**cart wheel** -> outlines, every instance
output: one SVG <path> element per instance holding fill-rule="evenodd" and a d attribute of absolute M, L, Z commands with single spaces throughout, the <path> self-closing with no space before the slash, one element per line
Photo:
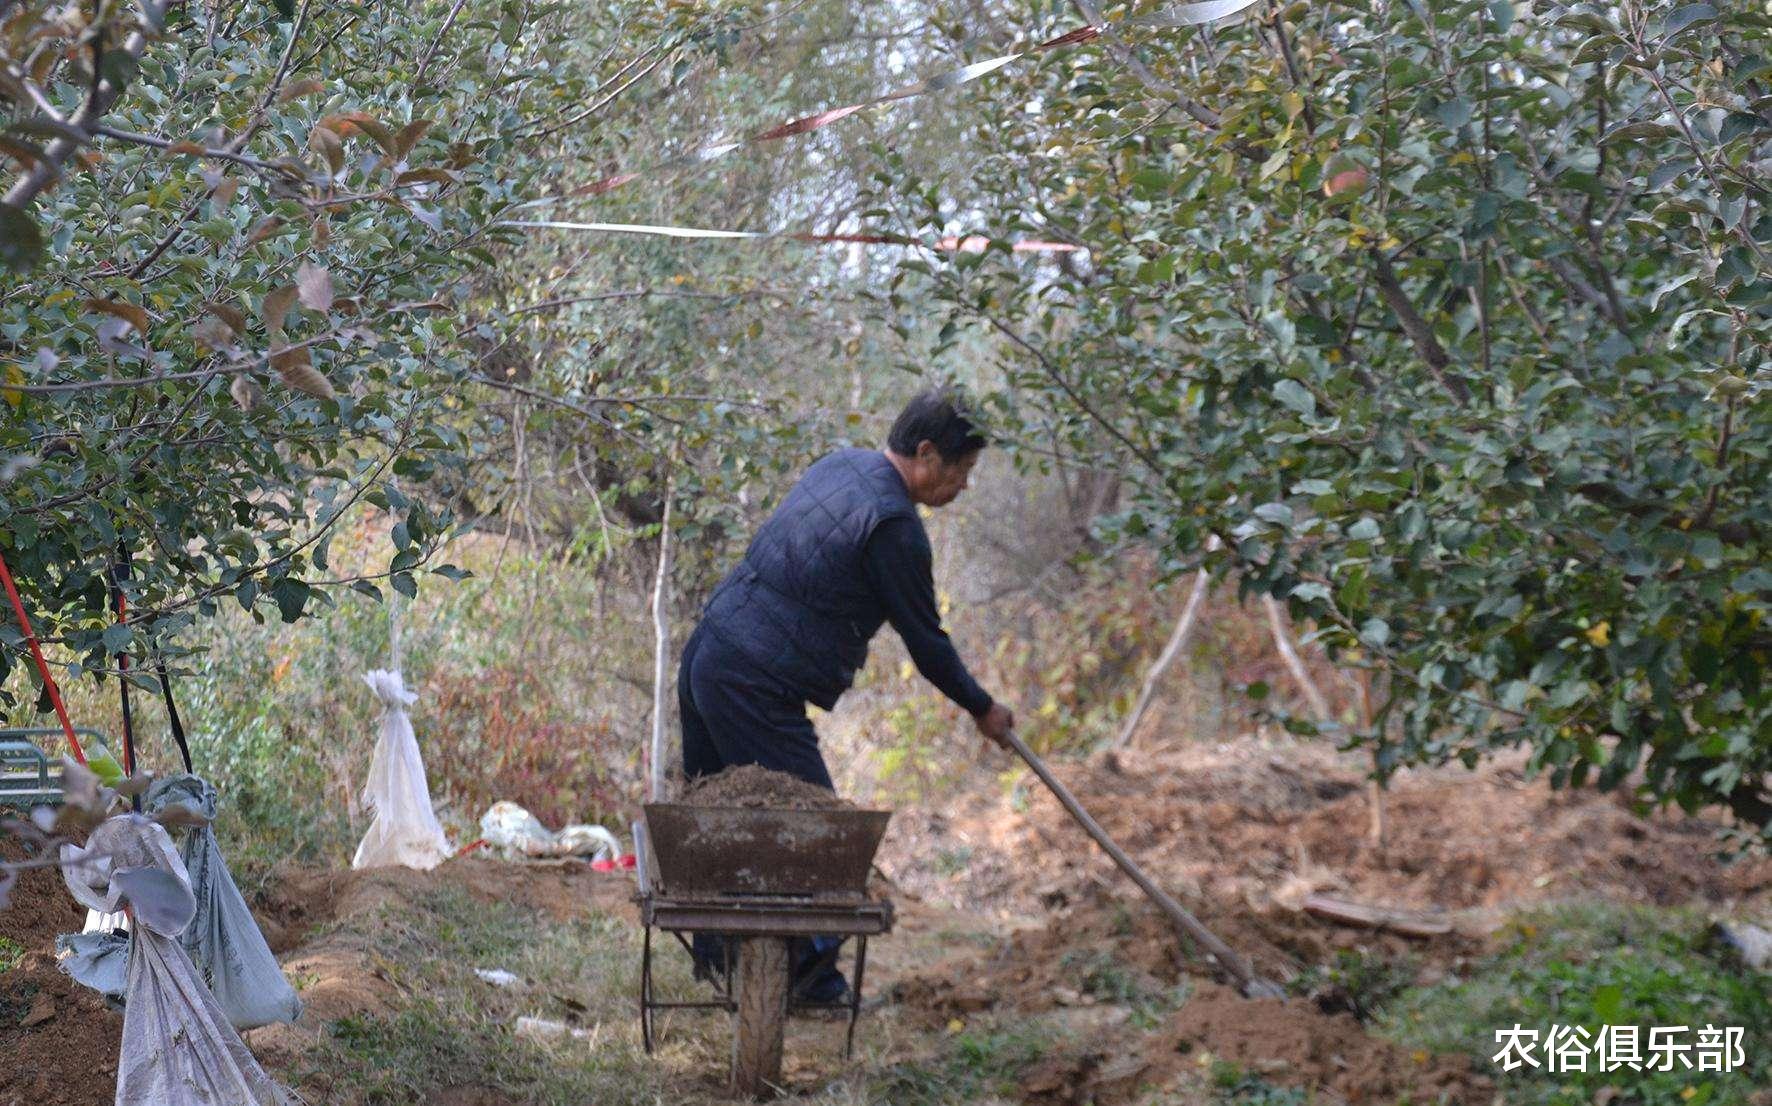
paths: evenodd
<path fill-rule="evenodd" d="M 734 1094 L 751 1097 L 766 1097 L 780 1081 L 788 985 L 789 941 L 782 937 L 752 937 L 743 939 L 738 950 L 736 981 L 736 1000 L 731 1077 Z"/>

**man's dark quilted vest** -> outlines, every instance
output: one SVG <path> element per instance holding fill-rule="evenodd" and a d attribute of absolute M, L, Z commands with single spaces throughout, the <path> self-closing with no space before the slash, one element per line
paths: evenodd
<path fill-rule="evenodd" d="M 879 523 L 897 517 L 918 518 L 902 479 L 882 452 L 847 448 L 816 461 L 759 530 L 742 559 L 709 600 L 702 627 L 741 652 L 762 671 L 782 682 L 787 690 L 829 710 L 865 662 L 870 641 L 886 617 L 870 585 L 863 561 L 865 545 Z"/>

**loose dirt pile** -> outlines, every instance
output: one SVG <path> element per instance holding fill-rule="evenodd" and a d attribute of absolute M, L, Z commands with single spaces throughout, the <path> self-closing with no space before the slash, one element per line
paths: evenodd
<path fill-rule="evenodd" d="M 1055 768 L 1104 827 L 1168 890 L 1268 978 L 1292 982 L 1307 994 L 1282 1000 L 1245 1000 L 1101 854 L 1034 779 L 1006 794 L 989 783 L 934 809 L 907 809 L 895 819 L 879 861 L 901 890 L 933 904 L 989 910 L 1022 926 L 990 949 L 962 949 L 940 963 L 913 967 L 894 982 L 900 1008 L 927 1028 L 984 1015 L 1049 1017 L 1079 1029 L 1021 1080 L 1029 1102 L 1118 1104 L 1201 1073 L 1205 1058 L 1226 1060 L 1275 1084 L 1308 1088 L 1332 1101 L 1488 1103 L 1491 1085 L 1464 1059 L 1411 1052 L 1369 1034 L 1351 1012 L 1364 1000 L 1336 982 L 1358 971 L 1362 987 L 1432 982 L 1480 957 L 1493 927 L 1511 911 L 1573 897 L 1667 905 L 1697 901 L 1729 911 L 1772 903 L 1772 861 L 1757 857 L 1726 863 L 1717 856 L 1720 822 L 1698 817 L 1635 814 L 1621 798 L 1589 792 L 1557 793 L 1524 778 L 1519 762 L 1403 773 L 1383 798 L 1388 833 L 1381 848 L 1367 842 L 1370 802 L 1359 761 L 1322 745 L 1249 739 L 1062 763 Z M 1313 892 L 1448 916 L 1453 932 L 1424 940 L 1334 924 L 1302 913 L 1301 903 Z M 1125 1021 L 1136 1008 L 1158 1018 L 1154 1031 L 1135 1032 Z"/>
<path fill-rule="evenodd" d="M 1128 882 L 1118 886 L 1089 885 L 1078 892 L 1076 901 L 1049 916 L 1044 924 L 1017 930 L 985 957 L 959 956 L 912 972 L 897 982 L 894 996 L 929 1026 L 982 1011 L 1003 1010 L 1027 1013 L 1160 996 L 1184 980 L 1231 980 Z M 1403 978 L 1425 983 L 1466 965 L 1481 954 L 1485 943 L 1478 937 L 1454 933 L 1428 941 L 1345 927 L 1281 911 L 1256 912 L 1245 905 L 1192 898 L 1183 904 L 1213 932 L 1251 961 L 1258 975 L 1287 982 L 1316 966 L 1334 963 L 1340 952 L 1356 952 L 1370 962 L 1394 965 Z M 1309 996 L 1323 1014 L 1352 1009 L 1350 997 L 1338 986 L 1324 985 Z"/>
<path fill-rule="evenodd" d="M 113 1098 L 122 1024 L 121 1014 L 108 1008 L 100 996 L 71 980 L 55 965 L 54 942 L 58 934 L 80 932 L 86 913 L 73 900 L 56 868 L 24 871 L 12 891 L 11 905 L 0 913 L 0 1003 L 0 1106 L 90 1106 Z M 0 850 L 8 859 L 21 859 L 15 842 L 5 842 Z"/>
<path fill-rule="evenodd" d="M 1359 761 L 1322 744 L 1250 740 L 1215 744 L 1187 743 L 1157 752 L 1104 756 L 1054 767 L 1107 830 L 1170 890 L 1223 903 L 1243 902 L 1257 911 L 1294 908 L 1314 890 L 1414 910 L 1464 912 L 1462 920 L 1479 929 L 1509 910 L 1584 894 L 1664 906 L 1698 900 L 1726 907 L 1772 899 L 1772 860 L 1761 857 L 1730 864 L 1717 859 L 1719 820 L 1675 814 L 1637 815 L 1622 797 L 1589 791 L 1553 792 L 1541 781 L 1525 781 L 1519 763 L 1495 762 L 1473 772 L 1457 767 L 1402 772 L 1383 798 L 1387 835 L 1382 849 L 1366 841 L 1371 808 Z M 1060 907 L 1088 883 L 1120 878 L 1036 781 L 1026 780 L 1017 795 L 991 790 L 959 795 L 936 810 L 905 810 L 895 819 L 879 861 L 901 888 L 936 902 L 1028 915 Z"/>
<path fill-rule="evenodd" d="M 784 773 L 753 765 L 725 769 L 717 774 L 689 781 L 683 789 L 680 801 L 694 805 L 766 809 L 814 810 L 851 809 L 852 805 L 829 790 Z"/>

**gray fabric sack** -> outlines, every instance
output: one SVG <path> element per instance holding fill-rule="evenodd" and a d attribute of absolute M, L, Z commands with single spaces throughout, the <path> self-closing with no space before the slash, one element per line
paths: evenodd
<path fill-rule="evenodd" d="M 179 940 L 203 974 L 214 995 L 235 1028 L 249 1029 L 281 1021 L 294 1022 L 301 1012 L 301 1001 L 285 977 L 227 868 L 210 825 L 216 814 L 216 791 L 197 775 L 181 774 L 154 781 L 145 798 L 144 810 L 151 814 L 180 806 L 205 822 L 185 828 L 181 854 L 196 901 L 196 915 Z"/>

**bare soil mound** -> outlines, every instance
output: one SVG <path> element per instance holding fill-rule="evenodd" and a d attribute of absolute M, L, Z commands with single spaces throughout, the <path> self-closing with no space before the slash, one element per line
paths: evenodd
<path fill-rule="evenodd" d="M 56 868 L 26 870 L 12 890 L 11 905 L 0 914 L 0 1001 L 0 1106 L 90 1106 L 113 1098 L 122 1020 L 97 994 L 73 982 L 56 965 L 53 945 L 58 934 L 80 932 L 86 912 L 74 902 Z M 0 851 L 10 859 L 22 858 L 15 842 L 0 842 Z"/>
<path fill-rule="evenodd" d="M 1307 1088 L 1334 1101 L 1488 1103 L 1493 1089 L 1465 1058 L 1412 1053 L 1371 1035 L 1350 1013 L 1360 1000 L 1332 981 L 1347 963 L 1369 967 L 1399 985 L 1432 981 L 1482 955 L 1490 929 L 1510 911 L 1575 896 L 1667 905 L 1697 901 L 1728 909 L 1772 900 L 1772 860 L 1750 856 L 1729 864 L 1718 856 L 1720 821 L 1676 815 L 1640 815 L 1616 797 L 1589 792 L 1558 793 L 1524 778 L 1519 762 L 1404 773 L 1383 798 L 1388 833 L 1382 848 L 1368 844 L 1370 800 L 1359 762 L 1322 745 L 1247 740 L 1061 763 L 1055 769 L 1106 829 L 1168 890 L 1269 979 L 1314 981 L 1308 996 L 1249 1001 L 1121 876 L 1034 779 L 1005 794 L 989 786 L 938 808 L 901 811 L 879 861 L 902 890 L 933 904 L 993 911 L 1022 925 L 993 948 L 965 950 L 898 976 L 893 993 L 912 1020 L 934 1025 L 988 1011 L 1075 1017 L 1086 1007 L 1119 1007 L 1122 1022 L 1081 1034 L 1024 1075 L 1021 1089 L 1028 1102 L 1116 1104 L 1200 1070 L 1202 1056 L 1226 1060 L 1277 1084 Z M 1449 917 L 1453 931 L 1427 940 L 1338 925 L 1301 912 L 1303 899 L 1315 891 Z M 1154 1031 L 1139 1034 L 1123 1023 L 1126 1009 L 1166 1010 Z M 1176 989 L 1190 984 L 1191 996 L 1175 1008 Z"/>
<path fill-rule="evenodd" d="M 788 774 L 753 765 L 727 768 L 718 774 L 689 781 L 683 790 L 680 802 L 706 806 L 803 810 L 848 809 L 853 805 L 831 791 Z"/>
<path fill-rule="evenodd" d="M 1525 780 L 1518 762 L 1496 761 L 1473 772 L 1456 767 L 1402 772 L 1383 798 L 1387 837 L 1381 849 L 1366 842 L 1371 807 L 1359 761 L 1320 744 L 1250 740 L 1185 744 L 1159 751 L 1103 755 L 1054 767 L 1106 829 L 1173 892 L 1192 893 L 1217 902 L 1292 909 L 1314 890 L 1415 910 L 1465 912 L 1474 921 L 1533 904 L 1587 895 L 1661 905 L 1701 901 L 1727 907 L 1772 898 L 1772 858 L 1718 859 L 1720 819 L 1669 813 L 1637 815 L 1622 797 L 1590 791 L 1554 792 L 1543 782 Z M 1118 876 L 1037 782 L 1028 779 L 1015 794 L 972 792 L 934 809 L 904 810 L 895 819 L 879 861 L 899 886 L 930 901 L 1028 915 L 1060 907 L 1090 882 L 1118 881 Z"/>

